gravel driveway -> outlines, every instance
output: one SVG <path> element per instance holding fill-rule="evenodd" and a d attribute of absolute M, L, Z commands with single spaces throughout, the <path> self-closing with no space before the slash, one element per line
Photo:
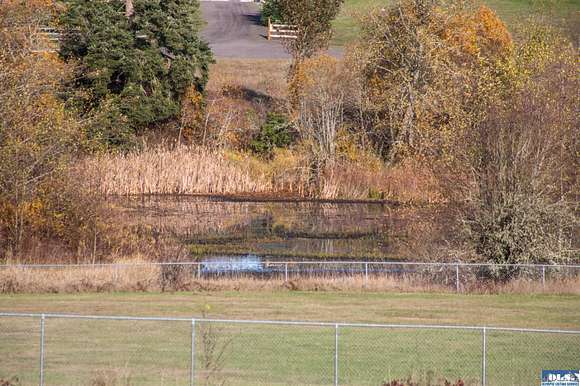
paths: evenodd
<path fill-rule="evenodd" d="M 216 58 L 244 58 L 267 59 L 283 59 L 289 57 L 280 41 L 276 40 L 267 41 L 267 28 L 260 24 L 260 6 L 255 2 L 225 1 L 214 1 L 208 0 L 200 2 L 202 13 L 208 24 L 202 32 L 202 36 L 209 44 Z M 340 55 L 340 49 L 331 49 L 332 55 Z"/>

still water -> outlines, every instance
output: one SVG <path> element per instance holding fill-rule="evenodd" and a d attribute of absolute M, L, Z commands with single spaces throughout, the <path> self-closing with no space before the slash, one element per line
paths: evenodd
<path fill-rule="evenodd" d="M 287 202 L 241 201 L 205 196 L 154 196 L 119 199 L 115 204 L 119 219 L 126 225 L 141 233 L 147 232 L 153 237 L 181 245 L 186 248 L 192 259 L 222 258 L 226 256 L 243 256 L 247 255 L 285 260 L 323 258 L 341 259 L 364 258 L 383 260 L 401 259 L 414 261 L 446 241 L 442 230 L 448 219 L 442 208 L 420 208 L 394 207 L 381 203 L 328 202 L 311 201 Z"/>

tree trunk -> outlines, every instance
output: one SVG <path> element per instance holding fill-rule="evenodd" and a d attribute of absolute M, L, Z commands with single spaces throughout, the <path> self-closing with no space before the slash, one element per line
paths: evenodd
<path fill-rule="evenodd" d="M 126 0 L 125 3 L 125 14 L 127 18 L 131 18 L 133 16 L 134 12 L 133 0 Z"/>

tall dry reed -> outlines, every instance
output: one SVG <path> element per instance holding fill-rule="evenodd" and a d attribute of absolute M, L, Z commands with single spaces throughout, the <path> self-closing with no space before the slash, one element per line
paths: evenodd
<path fill-rule="evenodd" d="M 173 148 L 166 146 L 153 147 L 141 151 L 114 155 L 108 154 L 86 159 L 83 166 L 92 172 L 102 193 L 107 194 L 127 195 L 140 194 L 229 194 L 255 192 L 270 192 L 272 188 L 272 181 L 262 175 L 251 170 L 249 163 L 235 162 L 228 159 L 224 151 L 198 147 L 180 146 Z"/>
<path fill-rule="evenodd" d="M 246 153 L 196 146 L 179 146 L 173 147 L 162 145 L 124 154 L 105 154 L 85 159 L 81 167 L 90 179 L 90 184 L 107 195 L 172 194 L 233 194 L 254 193 L 274 195 L 310 196 L 307 159 L 294 150 L 279 151 L 272 160 L 263 160 Z M 386 199 L 404 202 L 443 202 L 443 197 L 435 176 L 416 165 L 405 165 L 389 168 L 382 166 L 370 168 L 358 162 L 345 160 L 336 163 L 325 170 L 318 198 L 331 199 Z"/>
<path fill-rule="evenodd" d="M 446 201 L 437 177 L 434 173 L 418 163 L 410 162 L 389 167 L 383 164 L 368 165 L 363 162 L 351 161 L 340 161 L 331 166 L 325 171 L 323 184 L 321 192 L 321 198 L 384 199 L 408 203 L 441 203 Z"/>

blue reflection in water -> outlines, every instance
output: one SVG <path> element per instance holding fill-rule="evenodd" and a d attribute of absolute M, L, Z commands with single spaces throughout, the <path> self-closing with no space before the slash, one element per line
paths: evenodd
<path fill-rule="evenodd" d="M 261 257 L 251 254 L 243 256 L 217 256 L 204 258 L 201 263 L 201 269 L 203 272 L 212 273 L 239 272 L 265 272 L 265 268 Z"/>

